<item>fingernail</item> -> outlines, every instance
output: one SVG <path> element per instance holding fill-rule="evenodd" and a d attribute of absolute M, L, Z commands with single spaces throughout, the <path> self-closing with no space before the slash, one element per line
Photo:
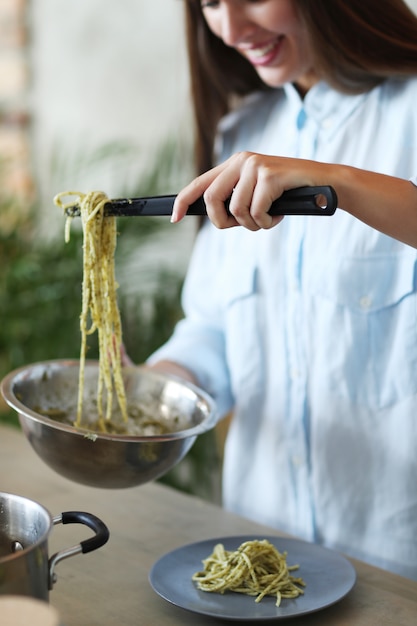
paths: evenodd
<path fill-rule="evenodd" d="M 172 211 L 171 217 L 170 219 L 171 223 L 176 223 L 178 220 L 178 214 L 177 203 L 178 202 L 174 201 Z"/>

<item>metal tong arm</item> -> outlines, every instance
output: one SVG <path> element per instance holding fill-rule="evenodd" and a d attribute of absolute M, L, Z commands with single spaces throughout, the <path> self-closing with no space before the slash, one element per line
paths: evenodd
<path fill-rule="evenodd" d="M 269 213 L 273 215 L 333 215 L 337 207 L 337 196 L 332 186 L 317 186 L 313 187 L 302 187 L 286 191 L 272 203 Z M 149 216 L 171 216 L 176 195 L 161 196 L 137 198 L 124 198 L 111 200 L 104 206 L 105 216 L 122 217 Z M 201 196 L 197 201 L 190 205 L 186 215 L 207 215 L 205 201 Z M 78 206 L 65 208 L 65 214 L 70 217 L 80 216 L 80 210 Z M 230 199 L 224 203 L 228 210 Z"/>

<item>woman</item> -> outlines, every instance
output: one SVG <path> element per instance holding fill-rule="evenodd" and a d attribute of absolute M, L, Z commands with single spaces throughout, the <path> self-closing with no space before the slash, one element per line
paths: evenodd
<path fill-rule="evenodd" d="M 210 219 L 199 233 L 183 292 L 184 316 L 168 343 L 148 360 L 152 367 L 175 373 L 204 387 L 216 399 L 220 415 L 234 412 L 225 447 L 223 478 L 224 506 L 235 512 L 417 579 L 417 250 L 406 244 L 417 245 L 417 177 L 417 19 L 401 0 L 237 0 L 187 1 L 185 6 L 197 136 L 196 153 L 200 175 L 179 194 L 172 221 L 180 220 L 191 202 L 204 193 Z M 281 221 L 268 215 L 269 206 L 286 188 L 330 183 L 337 192 L 340 208 L 333 217 L 287 217 Z M 223 201 L 232 194 L 229 217 Z"/>

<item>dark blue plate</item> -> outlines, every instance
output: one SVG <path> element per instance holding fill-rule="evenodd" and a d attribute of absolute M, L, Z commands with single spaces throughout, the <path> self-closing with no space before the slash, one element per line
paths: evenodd
<path fill-rule="evenodd" d="M 257 620 L 276 620 L 305 615 L 325 608 L 339 601 L 350 592 L 356 582 L 356 573 L 352 564 L 338 552 L 304 541 L 274 536 L 236 536 L 211 539 L 182 546 L 162 556 L 153 566 L 149 575 L 150 584 L 156 593 L 167 601 L 179 607 L 192 612 L 221 619 L 242 621 Z M 279 608 L 275 606 L 276 599 L 270 595 L 257 604 L 254 597 L 231 592 L 221 594 L 199 591 L 191 579 L 194 573 L 203 569 L 202 561 L 210 555 L 216 543 L 222 543 L 227 551 L 236 550 L 242 542 L 266 538 L 281 552 L 287 552 L 287 565 L 299 564 L 299 569 L 294 572 L 294 576 L 300 576 L 306 583 L 304 594 L 295 599 L 283 599 Z"/>

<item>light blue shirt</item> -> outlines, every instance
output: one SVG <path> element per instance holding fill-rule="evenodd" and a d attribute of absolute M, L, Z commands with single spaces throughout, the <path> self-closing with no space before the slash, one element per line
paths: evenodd
<path fill-rule="evenodd" d="M 208 223 L 199 233 L 184 288 L 183 303 L 186 318 L 177 325 L 173 338 L 150 359 L 170 358 L 193 370 L 201 385 L 213 395 L 222 415 L 233 408 L 234 414 L 226 443 L 223 484 L 224 506 L 234 512 L 417 579 L 417 251 L 377 232 L 339 209 L 333 217 L 286 217 L 276 229 L 254 233 L 240 227 L 221 232 Z M 239 111 L 231 114 L 220 124 L 219 161 L 240 150 L 342 163 L 417 181 L 417 80 L 389 81 L 367 94 L 348 96 L 339 94 L 321 82 L 311 89 L 303 102 L 291 85 L 267 94 L 252 96 Z"/>

